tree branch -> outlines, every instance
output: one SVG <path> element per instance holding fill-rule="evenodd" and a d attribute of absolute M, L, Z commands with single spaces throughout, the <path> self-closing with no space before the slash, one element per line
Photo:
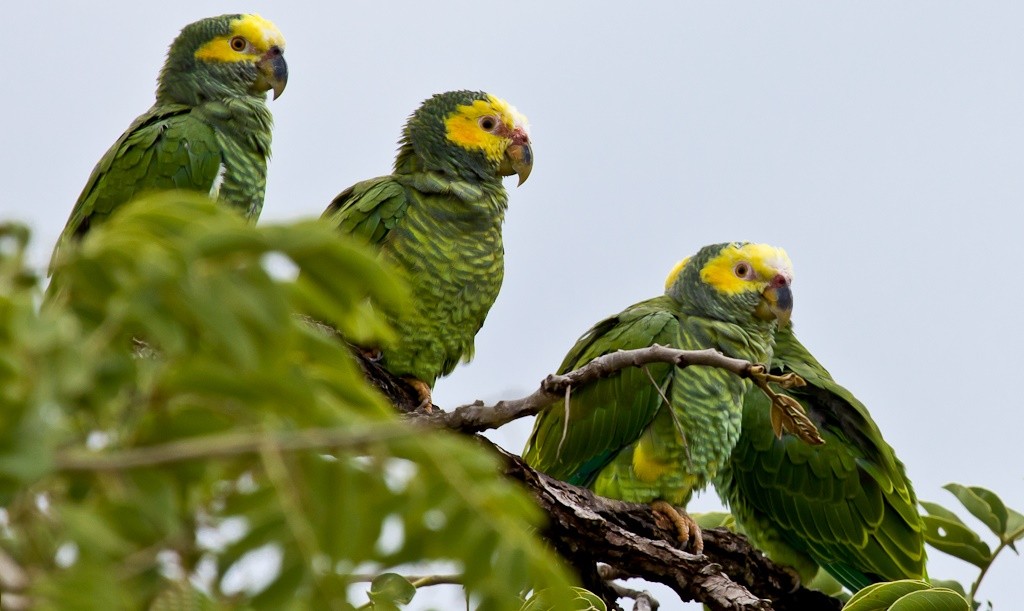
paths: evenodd
<path fill-rule="evenodd" d="M 660 603 L 647 591 L 640 591 L 629 588 L 621 584 L 611 583 L 611 587 L 619 598 L 629 598 L 634 600 L 633 611 L 655 611 L 660 607 Z"/>
<path fill-rule="evenodd" d="M 439 410 L 426 415 L 427 420 L 437 425 L 467 433 L 475 433 L 497 428 L 517 419 L 534 415 L 554 402 L 562 400 L 569 389 L 592 383 L 629 367 L 641 367 L 654 363 L 669 363 L 681 368 L 695 365 L 721 368 L 743 378 L 752 379 L 772 401 L 773 422 L 780 422 L 780 428 L 776 431 L 780 436 L 783 428 L 809 443 L 824 443 L 814 424 L 806 416 L 799 404 L 787 396 L 775 393 L 767 386 L 768 382 L 778 383 L 786 387 L 803 385 L 804 381 L 793 373 L 784 378 L 766 375 L 764 366 L 740 359 L 729 357 L 713 349 L 695 350 L 681 350 L 655 344 L 645 348 L 618 351 L 597 357 L 582 367 L 564 374 L 552 374 L 543 380 L 536 391 L 524 398 L 501 401 L 490 407 L 479 401 L 458 407 L 450 412 Z M 363 358 L 365 370 L 372 380 L 377 377 L 392 378 L 385 370 Z M 408 404 L 407 392 L 393 397 L 400 412 L 413 413 L 402 407 Z M 374 381 L 378 388 L 395 385 Z"/>
<path fill-rule="evenodd" d="M 799 404 L 786 395 L 776 393 L 768 386 L 769 382 L 788 388 L 805 385 L 804 380 L 794 373 L 778 376 L 769 375 L 764 365 L 729 357 L 714 349 L 682 350 L 656 344 L 645 348 L 622 350 L 597 357 L 582 367 L 564 374 L 552 374 L 543 380 L 536 391 L 524 398 L 501 401 L 490 407 L 479 401 L 458 407 L 449 412 L 439 410 L 427 414 L 428 420 L 434 424 L 469 434 L 497 428 L 517 419 L 534 415 L 556 400 L 561 400 L 570 389 L 591 383 L 629 367 L 640 367 L 655 363 L 668 363 L 683 368 L 694 365 L 721 368 L 740 377 L 749 379 L 767 395 L 771 403 L 773 428 L 780 437 L 783 431 L 791 432 L 807 443 L 816 445 L 824 443 L 814 423 L 808 418 Z M 393 376 L 376 361 L 369 358 L 357 347 L 349 344 L 369 381 L 389 399 L 400 413 L 415 414 L 420 401 L 416 392 L 404 381 Z M 334 328 L 307 317 L 301 317 L 309 324 L 341 341 L 346 341 Z"/>
<path fill-rule="evenodd" d="M 826 611 L 842 607 L 838 600 L 795 586 L 793 577 L 749 545 L 743 537 L 721 529 L 704 531 L 705 548 L 703 556 L 690 555 L 668 544 L 676 535 L 658 528 L 649 507 L 605 499 L 532 470 L 518 457 L 479 437 L 506 459 L 505 475 L 523 483 L 550 517 L 545 535 L 579 573 L 585 586 L 603 597 L 611 608 L 617 608 L 617 594 L 597 574 L 597 562 L 604 562 L 617 569 L 668 585 L 684 600 L 702 601 L 714 610 L 742 610 L 769 609 L 785 611 L 811 608 Z M 638 367 L 657 362 L 668 362 L 680 367 L 699 365 L 719 367 L 747 379 L 765 373 L 757 365 L 710 350 L 687 351 L 657 346 L 607 354 L 570 373 L 548 376 L 530 396 L 487 406 L 480 401 L 446 412 L 440 409 L 427 413 L 416 411 L 417 399 L 411 388 L 356 350 L 356 355 L 371 382 L 410 420 L 429 423 L 470 434 L 496 428 L 516 419 L 535 414 L 553 402 L 562 399 L 566 389 L 595 381 L 627 367 Z"/>
<path fill-rule="evenodd" d="M 544 534 L 580 575 L 584 586 L 604 598 L 610 609 L 617 608 L 618 593 L 598 575 L 597 563 L 605 563 L 617 571 L 667 585 L 685 601 L 693 600 L 705 603 L 713 610 L 745 611 L 750 610 L 797 611 L 808 609 L 830 611 L 842 608 L 838 600 L 798 586 L 790 573 L 769 561 L 743 537 L 723 529 L 703 530 L 705 547 L 703 556 L 690 555 L 668 543 L 676 540 L 676 533 L 660 529 L 649 506 L 601 498 L 589 491 L 548 477 L 530 468 L 518 457 L 478 436 L 505 460 L 505 475 L 524 484 L 549 518 Z M 656 346 L 648 348 L 607 354 L 568 374 L 548 376 L 537 391 L 522 399 L 500 402 L 490 408 L 479 401 L 448 412 L 438 409 L 428 413 L 399 408 L 409 419 L 470 433 L 491 429 L 537 412 L 563 397 L 566 388 L 590 383 L 622 369 L 665 361 L 679 366 L 700 365 L 720 367 L 746 378 L 755 366 L 746 361 L 727 357 L 713 350 L 686 351 Z M 397 395 L 386 394 L 397 406 L 415 404 L 415 395 L 387 371 L 370 363 L 363 365 L 370 378 L 383 377 L 383 382 L 373 380 L 376 387 L 400 389 Z"/>
<path fill-rule="evenodd" d="M 752 364 L 747 361 L 728 357 L 712 349 L 688 351 L 655 345 L 644 348 L 610 353 L 597 358 L 580 368 L 564 374 L 553 374 L 544 379 L 537 390 L 526 397 L 514 400 L 501 401 L 492 406 L 486 406 L 481 402 L 460 406 L 449 412 L 436 412 L 427 417 L 432 423 L 467 433 L 475 433 L 497 428 L 519 418 L 535 415 L 541 410 L 555 401 L 562 400 L 568 388 L 581 386 L 609 376 L 628 367 L 639 367 L 654 363 L 670 363 L 680 367 L 700 365 L 722 368 L 741 377 L 748 377 Z"/>
<path fill-rule="evenodd" d="M 565 558 L 580 570 L 585 587 L 592 588 L 599 579 L 595 563 L 602 562 L 621 574 L 639 577 L 669 586 L 684 600 L 699 600 L 715 610 L 754 610 L 795 611 L 803 609 L 839 610 L 840 602 L 825 595 L 796 586 L 792 575 L 768 560 L 741 536 L 724 529 L 703 530 L 705 553 L 699 557 L 685 552 L 668 543 L 675 540 L 675 532 L 658 526 L 649 505 L 628 503 L 596 496 L 592 492 L 554 479 L 533 470 L 518 457 L 483 440 L 505 459 L 505 474 L 525 484 L 550 519 L 544 534 Z"/>

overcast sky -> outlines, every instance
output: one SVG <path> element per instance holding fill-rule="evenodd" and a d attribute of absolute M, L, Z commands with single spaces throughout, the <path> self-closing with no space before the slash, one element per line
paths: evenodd
<path fill-rule="evenodd" d="M 664 277 L 677 260 L 712 242 L 747 239 L 784 246 L 795 264 L 795 322 L 800 337 L 837 379 L 863 400 L 909 470 L 919 497 L 957 507 L 942 485 L 952 481 L 989 487 L 1017 510 L 1024 510 L 1021 395 L 1024 282 L 1024 2 L 998 2 L 572 2 L 226 2 L 179 0 L 172 2 L 14 2 L 4 8 L 2 125 L 0 218 L 25 220 L 36 230 L 33 261 L 42 267 L 93 165 L 134 118 L 148 108 L 167 46 L 184 24 L 224 12 L 258 12 L 277 23 L 288 41 L 289 88 L 271 107 L 277 122 L 263 222 L 318 216 L 333 196 L 354 182 L 389 172 L 401 125 L 423 98 L 445 89 L 482 89 L 505 98 L 531 119 L 536 164 L 528 184 L 512 190 L 505 231 L 507 279 L 477 343 L 477 361 L 438 383 L 434 400 L 442 406 L 525 395 L 556 366 L 577 337 L 597 320 L 662 291 Z M 979 596 L 1007 610 L 1017 601 L 1024 561 L 1008 552 L 986 577 Z M 971 582 L 977 571 L 932 551 L 931 576 Z M 519 451 L 530 426 L 525 422 L 495 435 L 504 446 Z M 663 609 L 696 608 L 659 592 Z M 719 506 L 710 490 L 691 507 L 701 510 Z"/>

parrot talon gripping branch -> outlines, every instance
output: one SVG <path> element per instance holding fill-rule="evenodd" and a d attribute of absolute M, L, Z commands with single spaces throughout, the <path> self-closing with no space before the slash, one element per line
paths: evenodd
<path fill-rule="evenodd" d="M 651 503 L 651 508 L 657 518 L 662 517 L 676 530 L 679 542 L 683 548 L 689 546 L 694 554 L 702 555 L 704 546 L 701 530 L 696 521 L 683 510 L 681 510 L 662 500 L 657 500 Z"/>

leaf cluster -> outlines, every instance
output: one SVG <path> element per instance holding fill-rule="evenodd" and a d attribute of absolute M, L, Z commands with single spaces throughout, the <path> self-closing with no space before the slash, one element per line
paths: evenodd
<path fill-rule="evenodd" d="M 374 258 L 317 221 L 253 227 L 205 198 L 171 192 L 135 201 L 59 256 L 46 296 L 24 262 L 29 233 L 21 226 L 0 227 L 0 544 L 27 580 L 22 592 L 4 591 L 5 603 L 28 601 L 36 608 L 348 609 L 361 588 L 352 585 L 352 574 L 381 573 L 412 562 L 442 560 L 455 567 L 470 599 L 484 609 L 519 609 L 522 593 L 534 586 L 551 589 L 559 606 L 572 596 L 566 571 L 534 534 L 543 517 L 524 492 L 500 477 L 496 458 L 467 438 L 399 421 L 390 406 L 367 385 L 349 347 L 304 322 L 301 313 L 329 322 L 352 340 L 386 345 L 391 334 L 378 313 L 404 307 L 404 289 Z M 384 609 L 410 599 L 409 590 L 392 585 L 372 588 L 372 604 Z"/>
<path fill-rule="evenodd" d="M 926 542 L 935 548 L 980 568 L 979 575 L 973 584 L 967 597 L 971 604 L 971 608 L 976 609 L 981 604 L 976 599 L 976 594 L 985 575 L 1002 550 L 1009 548 L 1017 554 L 1016 543 L 1024 538 L 1024 515 L 1006 505 L 997 494 L 985 488 L 951 483 L 943 487 L 956 497 L 967 511 L 989 529 L 999 542 L 993 550 L 978 533 L 969 527 L 952 511 L 936 503 L 921 501 L 921 505 L 928 514 L 923 516 Z M 955 583 L 944 583 L 964 594 L 963 587 Z"/>

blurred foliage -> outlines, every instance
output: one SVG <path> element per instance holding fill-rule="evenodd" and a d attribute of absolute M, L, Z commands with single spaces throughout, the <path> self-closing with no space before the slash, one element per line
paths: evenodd
<path fill-rule="evenodd" d="M 396 573 L 383 573 L 371 581 L 371 589 L 367 592 L 370 605 L 377 610 L 397 609 L 402 605 L 411 602 L 416 592 L 416 587 L 404 577 Z"/>
<path fill-rule="evenodd" d="M 317 222 L 254 227 L 204 198 L 167 192 L 132 203 L 61 255 L 44 301 L 38 278 L 25 267 L 26 228 L 0 225 L 0 545 L 29 577 L 25 595 L 37 609 L 351 609 L 350 595 L 367 591 L 351 585 L 348 574 L 379 574 L 411 562 L 442 560 L 457 568 L 471 603 L 478 608 L 518 610 L 529 588 L 547 588 L 554 608 L 569 608 L 574 596 L 567 572 L 535 535 L 542 517 L 525 492 L 500 476 L 497 459 L 465 437 L 407 425 L 368 387 L 347 346 L 301 322 L 298 311 L 332 323 L 351 339 L 387 341 L 388 330 L 374 312 L 402 307 L 404 291 L 374 259 Z M 368 590 L 373 608 L 398 608 L 416 594 L 407 581 L 396 575 L 377 578 Z"/>

